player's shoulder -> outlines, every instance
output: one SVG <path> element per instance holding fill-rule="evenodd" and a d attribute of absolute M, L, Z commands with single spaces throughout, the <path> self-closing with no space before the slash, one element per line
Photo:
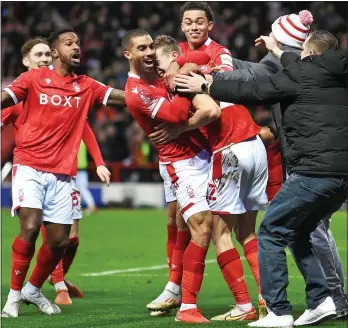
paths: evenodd
<path fill-rule="evenodd" d="M 186 50 L 188 46 L 188 42 L 186 41 L 182 41 L 184 42 L 181 42 L 180 41 L 179 46 L 182 51 Z"/>
<path fill-rule="evenodd" d="M 210 44 L 211 48 L 216 52 L 220 54 L 226 54 L 231 56 L 231 54 L 229 50 L 229 49 L 213 40 L 212 40 Z"/>

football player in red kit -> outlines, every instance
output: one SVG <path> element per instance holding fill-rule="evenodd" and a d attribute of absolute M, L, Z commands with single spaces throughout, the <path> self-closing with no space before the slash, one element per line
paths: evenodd
<path fill-rule="evenodd" d="M 209 33 L 213 27 L 213 13 L 209 5 L 203 2 L 186 2 L 181 8 L 180 16 L 182 30 L 185 34 L 187 41 L 179 44 L 183 54 L 187 54 L 193 51 L 202 51 L 210 55 L 211 59 L 210 67 L 219 65 L 220 69 L 227 71 L 233 70 L 232 62 L 232 58 L 229 50 L 209 38 Z M 245 256 L 252 271 L 257 284 L 260 303 L 259 306 L 259 312 L 263 317 L 265 314 L 265 307 L 260 290 L 260 282 L 258 269 L 257 246 L 257 241 L 255 231 L 256 218 L 258 211 L 254 210 L 250 210 L 238 219 L 234 227 L 237 239 L 243 247 Z M 181 66 L 181 57 L 173 61 L 164 77 L 165 82 L 169 89 L 173 89 L 173 78 Z M 259 128 L 259 133 L 264 142 L 268 139 L 272 139 L 272 136 L 268 128 Z M 268 191 L 273 191 L 275 188 L 268 188 Z M 270 179 L 269 184 L 275 182 Z"/>
<path fill-rule="evenodd" d="M 258 135 L 260 128 L 253 121 L 249 112 L 245 107 L 231 104 L 221 104 L 223 108 L 220 119 L 213 121 L 205 127 L 210 146 L 209 150 L 213 153 L 210 174 L 208 198 L 209 204 L 214 215 L 214 227 L 212 235 L 221 269 L 227 283 L 236 298 L 237 306 L 224 315 L 215 317 L 212 320 L 251 320 L 256 319 L 256 313 L 252 305 L 243 276 L 243 267 L 238 252 L 234 247 L 231 238 L 231 229 L 242 213 L 251 210 L 256 210 L 268 202 L 265 191 L 267 180 L 267 162 L 265 148 Z M 168 36 L 160 36 L 155 39 L 156 59 L 161 76 L 173 59 L 180 58 L 180 50 L 175 40 Z M 175 127 L 175 134 L 179 134 L 181 127 Z M 178 266 L 177 260 L 173 255 L 173 265 Z M 207 61 L 203 67 L 210 66 Z M 185 303 L 185 295 L 183 295 L 183 303 Z M 202 54 L 200 51 L 195 54 Z M 180 284 L 181 280 L 175 283 Z M 228 166 L 225 161 L 229 161 Z M 180 312 L 178 317 L 182 317 Z"/>
<path fill-rule="evenodd" d="M 82 218 L 82 214 L 79 193 L 79 191 L 75 185 L 73 189 L 76 195 L 74 205 L 74 219 L 71 232 L 69 238 L 69 243 L 62 260 L 52 273 L 51 278 L 52 282 L 55 286 L 56 294 L 55 304 L 71 304 L 70 296 L 75 297 L 82 297 L 83 295 L 79 288 L 68 281 L 64 282 L 64 274 L 66 274 L 74 259 L 79 244 L 78 229 L 78 220 Z M 39 37 L 27 41 L 23 46 L 21 50 L 23 64 L 29 70 L 51 65 L 52 61 L 51 52 L 47 42 Z M 110 173 L 105 166 L 100 150 L 94 135 L 87 122 L 82 137 L 97 167 L 97 173 L 102 181 L 109 180 Z M 5 109 L 1 112 L 1 119 L 2 127 L 12 123 L 14 130 L 14 135 L 16 135 L 18 130 L 22 123 L 23 117 L 21 115 L 23 102 Z M 41 229 L 44 242 L 46 237 L 44 226 Z M 63 261 L 65 264 L 63 267 Z"/>
<path fill-rule="evenodd" d="M 73 219 L 72 179 L 77 170 L 76 159 L 89 110 L 96 103 L 110 105 L 125 104 L 123 91 L 110 88 L 84 75 L 79 76 L 74 74 L 74 69 L 80 65 L 80 49 L 78 37 L 70 28 L 53 33 L 47 40 L 53 57 L 53 67 L 43 67 L 23 73 L 1 92 L 1 107 L 5 108 L 23 101 L 23 120 L 17 132 L 14 160 L 12 190 L 13 205 L 12 214 L 19 214 L 20 232 L 13 242 L 12 260 L 11 289 L 3 311 L 10 317 L 18 317 L 20 301 L 37 306 L 44 314 L 57 314 L 61 312 L 58 306 L 49 302 L 40 290 L 43 284 L 62 258 L 68 243 L 70 230 Z M 36 265 L 26 285 L 22 288 L 31 261 L 35 251 L 35 244 L 40 228 L 42 219 L 46 231 L 47 239 L 38 252 Z"/>

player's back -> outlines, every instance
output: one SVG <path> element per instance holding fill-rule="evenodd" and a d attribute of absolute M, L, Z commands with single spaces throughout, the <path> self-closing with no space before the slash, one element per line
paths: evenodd
<path fill-rule="evenodd" d="M 259 134 L 261 129 L 253 120 L 248 110 L 245 106 L 220 102 L 220 106 L 222 110 L 220 118 L 208 124 L 205 128 L 210 145 L 211 151 L 214 152 L 231 144 L 236 144 L 246 140 Z"/>
<path fill-rule="evenodd" d="M 74 74 L 66 77 L 61 76 L 51 67 L 44 67 L 24 73 L 13 82 L 6 90 L 10 90 L 17 101 L 23 100 L 22 123 L 18 130 L 14 155 L 14 162 L 52 173 L 75 174 L 73 166 L 79 147 L 86 118 L 89 110 L 95 102 L 103 103 L 103 97 L 107 97 L 107 87 L 84 75 L 78 76 Z"/>
<path fill-rule="evenodd" d="M 125 95 L 127 107 L 130 112 L 139 125 L 148 136 L 155 131 L 155 127 L 163 122 L 155 118 L 160 109 L 164 99 L 169 100 L 170 96 L 160 80 L 158 79 L 151 85 L 137 77 L 130 74 L 125 87 Z M 194 156 L 203 149 L 191 139 L 191 133 L 188 132 L 181 135 L 172 142 L 162 145 L 156 145 L 161 162 L 168 162 L 186 159 Z"/>

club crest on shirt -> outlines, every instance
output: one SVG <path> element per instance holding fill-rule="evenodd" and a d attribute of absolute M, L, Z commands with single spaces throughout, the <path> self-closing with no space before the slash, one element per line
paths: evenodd
<path fill-rule="evenodd" d="M 81 90 L 77 82 L 74 82 L 73 85 L 75 92 L 80 92 Z"/>
<path fill-rule="evenodd" d="M 19 189 L 19 202 L 23 202 L 24 198 L 24 194 L 23 189 Z"/>

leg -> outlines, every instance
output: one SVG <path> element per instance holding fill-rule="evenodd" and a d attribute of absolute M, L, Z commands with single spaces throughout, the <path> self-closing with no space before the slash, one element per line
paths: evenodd
<path fill-rule="evenodd" d="M 336 269 L 336 262 L 337 260 L 334 255 L 334 251 L 335 249 L 337 255 L 337 250 L 334 239 L 331 234 L 331 240 L 329 240 L 330 236 L 328 232 L 329 224 L 329 218 L 325 218 L 319 222 L 318 226 L 311 234 L 311 238 L 314 250 L 319 260 L 324 272 L 329 289 L 330 288 L 334 302 L 336 306 L 337 312 L 347 312 L 348 308 L 347 301 L 344 294 L 344 290 L 342 287 L 340 277 Z M 333 242 L 334 249 L 332 247 L 330 241 Z"/>
<path fill-rule="evenodd" d="M 91 212 L 95 212 L 96 208 L 95 202 L 93 196 L 89 190 L 88 187 L 88 172 L 84 170 L 79 170 L 76 179 L 76 183 L 78 187 L 80 190 L 82 198 L 86 203 L 88 208 Z"/>
<path fill-rule="evenodd" d="M 262 301 L 261 290 L 259 269 L 258 256 L 258 250 L 257 237 L 255 232 L 256 220 L 258 211 L 250 211 L 243 214 L 239 215 L 238 219 L 238 223 L 235 228 L 236 237 L 239 243 L 243 246 L 244 252 L 245 257 L 248 263 L 253 275 L 258 288 L 259 301 Z"/>
<path fill-rule="evenodd" d="M 238 251 L 234 246 L 231 237 L 231 233 L 238 220 L 238 215 L 215 215 L 213 218 L 213 229 L 212 240 L 214 244 L 217 256 L 217 261 L 227 284 L 233 294 L 236 301 L 236 306 L 226 313 L 212 318 L 212 320 L 224 321 L 243 320 L 253 320 L 257 318 L 255 308 L 253 308 L 246 283 L 244 279 L 244 272 L 242 263 Z"/>
<path fill-rule="evenodd" d="M 12 216 L 19 215 L 20 232 L 13 242 L 12 249 L 12 260 L 11 275 L 10 290 L 7 301 L 1 315 L 3 317 L 18 317 L 19 307 L 19 302 L 21 298 L 21 292 L 30 264 L 35 252 L 35 242 L 40 230 L 42 215 L 42 205 L 44 197 L 44 187 L 41 183 L 40 176 L 38 172 L 28 167 L 20 165 L 14 165 L 12 173 L 12 197 L 13 201 Z"/>
<path fill-rule="evenodd" d="M 177 203 L 176 201 L 172 201 L 167 204 L 167 258 L 169 269 L 169 275 L 171 272 L 171 265 L 173 253 L 175 246 L 177 238 L 177 230 L 176 221 Z"/>

